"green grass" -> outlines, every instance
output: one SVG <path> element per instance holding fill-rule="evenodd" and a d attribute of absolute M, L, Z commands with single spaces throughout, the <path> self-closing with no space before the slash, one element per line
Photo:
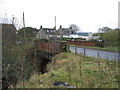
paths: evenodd
<path fill-rule="evenodd" d="M 101 48 L 103 47 L 93 46 L 85 46 L 87 48 L 94 49 L 104 50 L 107 51 L 111 51 L 116 52 L 114 51 L 119 52 L 120 52 L 120 48 L 119 50 L 118 47 L 105 47 Z M 84 46 L 74 45 L 69 45 L 71 46 L 84 47 Z"/>
<path fill-rule="evenodd" d="M 53 57 L 53 62 L 48 64 L 48 68 L 49 72 L 44 74 L 45 75 L 38 75 L 36 74 L 32 76 L 29 80 L 30 81 L 25 81 L 25 85 L 23 87 L 22 84 L 18 84 L 17 87 L 18 88 L 23 88 L 21 87 L 28 88 L 54 88 L 56 87 L 52 85 L 53 82 L 58 81 L 64 81 L 71 85 L 76 87 L 77 88 L 118 88 L 118 63 L 116 62 L 110 61 L 103 59 L 101 59 L 93 57 L 85 57 L 84 59 L 82 55 L 76 55 L 73 53 L 61 53 Z M 58 87 L 56 88 L 60 88 L 62 87 Z"/>

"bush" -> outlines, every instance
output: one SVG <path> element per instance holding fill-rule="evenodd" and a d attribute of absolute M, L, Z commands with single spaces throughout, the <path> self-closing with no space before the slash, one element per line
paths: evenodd
<path fill-rule="evenodd" d="M 34 41 L 43 41 L 48 42 L 48 39 L 41 39 L 35 38 Z"/>
<path fill-rule="evenodd" d="M 8 79 L 9 84 L 14 86 L 19 82 L 22 80 L 28 79 L 26 80 L 28 80 L 32 73 L 36 69 L 34 64 L 31 60 L 35 58 L 29 59 L 31 58 L 27 58 L 28 54 L 29 54 L 34 50 L 33 46 L 29 45 L 14 45 L 16 46 L 9 47 L 5 46 L 7 47 L 4 47 L 3 56 L 3 60 L 2 64 L 3 64 L 2 70 L 3 68 L 3 73 L 2 73 L 5 78 L 6 76 L 7 81 Z M 29 53 L 26 51 L 29 50 Z M 24 77 L 23 78 L 23 79 L 20 78 Z"/>

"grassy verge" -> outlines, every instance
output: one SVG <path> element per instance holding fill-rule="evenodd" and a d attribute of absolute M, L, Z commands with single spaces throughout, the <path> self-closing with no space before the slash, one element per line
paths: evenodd
<path fill-rule="evenodd" d="M 17 88 L 23 88 L 21 87 L 28 88 L 54 88 L 56 87 L 52 85 L 52 83 L 58 81 L 62 81 L 66 82 L 71 85 L 76 87 L 77 88 L 118 88 L 118 63 L 116 62 L 106 60 L 93 57 L 85 57 L 84 59 L 82 55 L 76 55 L 73 53 L 61 53 L 53 57 L 53 62 L 48 64 L 48 68 L 49 72 L 44 74 L 45 75 L 38 75 L 36 74 L 32 76 L 29 80 L 30 81 L 26 81 L 24 86 L 23 86 L 20 84 L 17 85 Z M 58 88 L 60 88 L 59 86 Z"/>
<path fill-rule="evenodd" d="M 114 52 L 117 51 L 115 52 L 120 52 L 120 48 L 119 50 L 118 47 L 104 47 L 104 48 L 96 46 L 85 46 L 87 48 L 94 49 L 98 49 L 106 51 L 110 51 Z M 82 47 L 84 46 L 75 45 L 69 45 L 72 46 Z"/>

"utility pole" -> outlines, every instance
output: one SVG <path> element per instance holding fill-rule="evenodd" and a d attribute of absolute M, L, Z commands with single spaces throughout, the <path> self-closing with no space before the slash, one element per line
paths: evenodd
<path fill-rule="evenodd" d="M 24 11 L 23 14 L 23 28 L 25 28 L 25 22 Z M 26 40 L 26 33 L 24 29 L 24 37 Z"/>
<path fill-rule="evenodd" d="M 55 28 L 54 26 L 55 32 L 55 38 L 53 42 L 54 42 L 54 54 L 58 53 L 57 52 L 57 48 L 58 50 L 57 45 L 57 38 L 56 25 L 56 16 L 54 17 L 55 23 Z"/>
<path fill-rule="evenodd" d="M 24 66 L 23 68 L 24 60 L 22 58 L 20 64 L 21 62 L 21 72 L 22 82 L 23 88 L 24 86 Z M 23 13 L 23 24 L 24 36 L 24 42 L 23 40 L 24 44 L 26 44 L 26 36 L 25 27 L 25 23 L 24 12 Z M 23 54 L 24 56 L 24 53 Z"/>
<path fill-rule="evenodd" d="M 14 26 L 14 19 L 15 19 L 14 15 L 12 15 L 12 23 Z"/>
<path fill-rule="evenodd" d="M 25 27 L 25 23 L 24 12 L 23 13 L 23 27 Z"/>
<path fill-rule="evenodd" d="M 54 26 L 55 32 L 55 36 L 56 40 L 57 38 L 56 26 L 56 15 L 54 19 L 55 19 L 55 28 Z"/>
<path fill-rule="evenodd" d="M 56 29 L 56 15 L 55 17 L 55 31 Z"/>

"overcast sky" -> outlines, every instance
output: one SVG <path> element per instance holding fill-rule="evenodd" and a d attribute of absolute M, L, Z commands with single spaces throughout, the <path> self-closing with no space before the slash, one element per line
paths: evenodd
<path fill-rule="evenodd" d="M 26 26 L 29 26 L 35 28 L 40 28 L 40 25 L 47 28 L 51 28 L 55 26 L 54 21 L 54 16 L 56 16 L 57 22 L 57 27 L 58 29 L 61 24 L 63 28 L 64 27 L 69 27 L 70 24 L 75 24 L 80 27 L 81 30 L 85 32 L 97 32 L 99 27 L 100 28 L 101 28 L 106 26 L 114 29 L 118 27 L 118 1 L 120 0 L 0 0 L 0 17 L 3 17 L 5 14 L 6 13 L 8 17 L 12 17 L 12 15 L 13 15 L 20 20 L 22 20 L 22 14 L 24 11 L 25 15 L 25 22 Z M 19 22 L 20 24 L 20 21 Z"/>

